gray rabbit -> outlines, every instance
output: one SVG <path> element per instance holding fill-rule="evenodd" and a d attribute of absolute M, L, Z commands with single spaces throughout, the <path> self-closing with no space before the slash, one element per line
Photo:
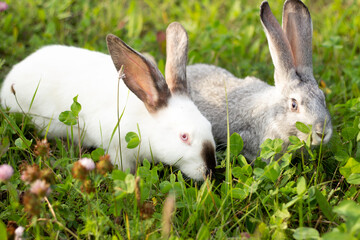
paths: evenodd
<path fill-rule="evenodd" d="M 319 89 L 318 84 L 313 75 L 312 60 L 312 23 L 310 14 L 306 6 L 299 0 L 288 0 L 284 3 L 282 28 L 272 13 L 267 1 L 262 2 L 260 9 L 260 17 L 268 42 L 273 63 L 275 67 L 275 72 L 274 76 L 275 86 L 271 86 L 255 77 L 237 78 L 227 71 L 219 67 L 203 64 L 196 64 L 187 67 L 187 73 L 189 94 L 205 117 L 212 123 L 214 138 L 221 143 L 226 143 L 227 133 L 227 122 L 225 92 L 225 83 L 227 91 L 228 98 L 230 133 L 237 132 L 243 137 L 244 144 L 243 155 L 249 160 L 254 159 L 257 155 L 260 145 L 267 139 L 279 138 L 289 145 L 289 136 L 294 135 L 305 141 L 307 136 L 296 128 L 296 122 L 301 122 L 312 125 L 312 144 L 317 145 L 328 142 L 332 135 L 332 129 L 331 118 L 326 106 L 324 93 Z"/>

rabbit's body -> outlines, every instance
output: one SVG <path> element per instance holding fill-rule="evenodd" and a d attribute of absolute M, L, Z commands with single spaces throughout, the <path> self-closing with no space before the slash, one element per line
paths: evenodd
<path fill-rule="evenodd" d="M 275 87 L 271 86 L 260 80 L 254 77 L 247 77 L 244 79 L 238 79 L 230 73 L 223 69 L 218 67 L 204 64 L 195 64 L 187 67 L 188 87 L 191 97 L 202 113 L 213 124 L 213 132 L 215 139 L 222 143 L 226 143 L 227 139 L 227 117 L 226 108 L 225 83 L 228 100 L 229 118 L 230 134 L 236 132 L 240 134 L 245 144 L 241 153 L 251 160 L 255 157 L 261 143 L 268 138 L 286 138 L 278 128 L 284 127 L 277 124 L 279 116 L 278 112 L 285 110 L 277 108 L 281 100 Z M 270 99 L 273 101 L 266 101 Z"/>
<path fill-rule="evenodd" d="M 66 137 L 67 133 L 67 126 L 58 120 L 60 113 L 69 109 L 74 96 L 78 95 L 78 101 L 82 106 L 79 116 L 81 131 L 92 132 L 84 135 L 83 144 L 87 146 L 97 146 L 99 142 L 105 147 L 109 145 L 112 132 L 117 123 L 117 103 L 118 74 L 109 55 L 74 47 L 56 45 L 44 47 L 28 57 L 14 67 L 7 77 L 1 92 L 2 104 L 11 108 L 13 112 L 22 112 L 10 90 L 12 83 L 16 92 L 20 106 L 26 113 L 30 106 L 31 96 L 35 94 L 38 82 L 39 87 L 29 113 L 33 118 L 34 123 L 41 128 L 46 127 L 52 117 L 52 121 L 49 130 L 49 136 Z M 121 113 L 127 101 L 124 117 L 120 123 L 120 129 L 124 129 L 137 132 L 137 122 L 140 126 L 149 121 L 156 123 L 149 115 L 143 103 L 120 80 L 119 107 Z M 132 160 L 131 155 L 137 154 L 137 149 L 130 149 L 124 152 L 124 158 Z M 113 159 L 118 152 L 118 148 L 108 148 Z M 74 125 L 74 141 L 78 140 L 77 125 Z M 136 121 L 126 116 L 133 115 L 139 116 Z M 113 146 L 117 144 L 119 138 L 115 137 L 112 141 Z M 143 145 L 140 149 L 146 152 L 147 144 Z M 57 56 L 58 60 L 54 61 L 51 56 Z M 124 149 L 126 145 L 123 137 L 122 144 Z M 98 66 L 91 69 L 87 66 Z M 143 132 L 143 136 L 149 136 Z M 126 101 L 128 94 L 130 98 Z M 74 76 L 74 72 L 79 73 Z M 94 119 L 89 120 L 89 116 Z M 149 156 L 143 156 L 149 159 Z M 143 139 L 145 143 L 147 139 Z"/>
<path fill-rule="evenodd" d="M 83 144 L 87 146 L 103 147 L 107 149 L 113 162 L 121 166 L 117 129 L 110 144 L 110 140 L 117 123 L 117 92 L 119 75 L 116 68 L 120 68 L 119 64 L 124 65 L 124 75 L 119 88 L 119 107 L 120 115 L 125 108 L 120 122 L 122 157 L 123 170 L 129 168 L 134 172 L 139 148 L 130 149 L 126 148 L 125 134 L 129 132 L 138 132 L 138 126 L 141 134 L 141 142 L 139 156 L 140 161 L 145 158 L 157 160 L 166 164 L 178 166 L 189 177 L 200 180 L 205 172 L 216 165 L 214 146 L 210 123 L 200 113 L 192 101 L 184 94 L 170 92 L 160 72 L 150 63 L 138 53 L 131 49 L 113 36 L 108 38 L 109 50 L 112 56 L 101 53 L 78 48 L 57 45 L 44 47 L 29 56 L 13 68 L 6 78 L 1 91 L 2 106 L 10 107 L 13 112 L 28 111 L 32 97 L 36 93 L 35 99 L 29 112 L 38 128 L 45 129 L 51 119 L 49 136 L 66 137 L 68 128 L 57 119 L 60 113 L 69 109 L 73 98 L 78 94 L 78 101 L 82 106 L 79 116 L 80 130 L 84 133 Z M 179 138 L 184 132 L 191 137 L 191 142 Z M 77 125 L 74 125 L 74 141 L 78 139 Z M 17 103 L 11 89 L 13 85 L 21 110 Z M 172 58 L 171 52 L 177 51 L 173 50 L 169 52 L 168 59 Z"/>
<path fill-rule="evenodd" d="M 196 64 L 187 67 L 188 90 L 191 97 L 200 110 L 209 120 L 212 124 L 215 139 L 221 143 L 226 143 L 227 129 L 227 123 L 225 85 L 228 99 L 230 134 L 236 132 L 240 134 L 244 141 L 243 155 L 251 161 L 258 155 L 261 144 L 267 139 L 279 138 L 289 145 L 289 136 L 296 136 L 305 141 L 307 135 L 296 129 L 296 122 L 301 122 L 312 125 L 312 144 L 317 145 L 328 142 L 332 134 L 331 118 L 326 106 L 324 94 L 319 88 L 312 72 L 312 52 L 311 48 L 312 34 L 312 25 L 310 15 L 305 5 L 299 0 L 289 0 L 284 4 L 283 29 L 272 14 L 268 4 L 265 0 L 261 6 L 260 17 L 267 37 L 271 55 L 275 68 L 275 86 L 271 86 L 255 77 L 237 78 L 227 71 L 221 68 L 205 64 Z"/>

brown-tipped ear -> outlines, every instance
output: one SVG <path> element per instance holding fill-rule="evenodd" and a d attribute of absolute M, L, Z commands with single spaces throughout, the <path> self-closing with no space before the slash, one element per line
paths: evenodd
<path fill-rule="evenodd" d="M 306 6 L 299 0 L 287 0 L 284 5 L 283 12 L 283 29 L 290 44 L 292 52 L 294 57 L 295 65 L 297 71 L 300 75 L 313 77 L 312 56 L 312 23 L 310 14 Z"/>
<path fill-rule="evenodd" d="M 166 81 L 171 92 L 172 93 L 188 94 L 187 91 L 187 85 L 186 70 L 188 47 L 188 37 L 186 31 L 180 23 L 174 22 L 167 27 L 166 33 L 166 56 L 167 54 L 165 73 Z"/>
<path fill-rule="evenodd" d="M 260 16 L 263 27 L 266 34 L 271 55 L 275 69 L 275 86 L 286 86 L 288 79 L 288 75 L 295 70 L 294 62 L 292 54 L 290 45 L 280 25 L 271 11 L 270 7 L 267 1 L 263 1 L 260 7 Z"/>
<path fill-rule="evenodd" d="M 148 111 L 152 113 L 163 107 L 167 106 L 168 100 L 171 95 L 163 76 L 156 66 L 155 66 L 139 53 L 130 47 L 115 35 L 109 34 L 106 39 L 109 52 L 116 68 L 118 72 L 123 64 L 124 74 L 123 80 L 127 87 L 142 101 L 143 101 Z"/>

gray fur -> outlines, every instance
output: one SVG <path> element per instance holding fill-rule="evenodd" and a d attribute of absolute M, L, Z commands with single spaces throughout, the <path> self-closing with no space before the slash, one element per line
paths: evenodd
<path fill-rule="evenodd" d="M 176 22 L 172 22 L 168 27 L 166 31 L 166 50 L 167 58 L 165 71 L 166 81 L 172 93 L 185 94 L 187 95 L 187 89 L 186 70 L 188 47 L 188 38 L 187 33 L 181 24 Z"/>
<path fill-rule="evenodd" d="M 291 48 L 287 38 L 270 11 L 269 5 L 265 1 L 261 6 L 261 17 L 268 41 L 275 69 L 275 86 L 271 86 L 255 77 L 237 78 L 227 71 L 219 67 L 203 64 L 196 64 L 187 67 L 188 88 L 191 97 L 202 113 L 212 123 L 214 138 L 221 143 L 227 143 L 227 124 L 225 90 L 225 84 L 228 98 L 230 133 L 236 132 L 240 134 L 244 141 L 244 148 L 242 154 L 250 161 L 258 155 L 260 145 L 267 139 L 279 138 L 289 145 L 289 136 L 294 135 L 304 140 L 307 136 L 296 129 L 295 125 L 297 121 L 313 125 L 313 145 L 328 142 L 332 134 L 331 118 L 325 104 L 325 96 L 318 86 L 312 74 L 309 74 L 308 67 L 306 72 L 298 71 L 293 61 L 307 44 L 296 47 L 296 51 Z M 302 27 L 309 27 L 310 21 L 298 17 L 302 22 Z M 296 111 L 292 107 L 293 98 L 297 101 L 298 107 Z M 303 4 L 299 1 L 289 0 L 293 4 Z M 309 66 L 310 62 L 308 55 L 304 62 Z M 302 29 L 296 28 L 293 32 L 297 32 Z M 301 37 L 298 33 L 294 37 Z M 303 24 L 308 21 L 308 25 Z"/>
<path fill-rule="evenodd" d="M 295 58 L 294 60 L 297 71 L 298 72 L 303 75 L 308 75 L 311 77 L 313 73 L 312 64 L 312 23 L 310 14 L 308 8 L 299 0 L 289 0 L 285 2 L 283 12 L 283 30 L 286 35 L 289 42 L 291 46 L 292 53 Z"/>
<path fill-rule="evenodd" d="M 270 8 L 268 2 L 264 1 L 261 5 L 260 10 L 260 19 L 267 37 L 271 56 L 275 67 L 275 84 L 285 84 L 280 80 L 284 80 L 277 76 L 283 76 L 285 75 L 294 68 L 294 57 L 291 51 L 291 47 L 287 38 L 280 25 L 272 13 Z"/>

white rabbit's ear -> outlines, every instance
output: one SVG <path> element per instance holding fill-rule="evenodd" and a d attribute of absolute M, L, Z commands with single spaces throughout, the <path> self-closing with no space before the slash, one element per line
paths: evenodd
<path fill-rule="evenodd" d="M 297 72 L 302 76 L 308 76 L 313 79 L 312 54 L 312 23 L 310 14 L 306 6 L 299 0 L 287 0 L 284 5 L 283 12 L 283 29 L 288 40 L 289 41 L 294 58 L 294 61 Z"/>
<path fill-rule="evenodd" d="M 116 68 L 118 72 L 123 64 L 124 70 L 124 74 L 123 81 L 127 86 L 139 99 L 143 101 L 148 111 L 152 113 L 163 107 L 166 107 L 171 94 L 163 76 L 156 66 L 139 53 L 130 47 L 119 38 L 111 34 L 106 37 L 109 52 Z"/>
<path fill-rule="evenodd" d="M 166 56 L 167 54 L 165 73 L 166 81 L 170 89 L 171 93 L 187 94 L 186 63 L 187 64 L 188 41 L 188 37 L 186 31 L 180 23 L 174 22 L 167 27 L 166 33 Z"/>
<path fill-rule="evenodd" d="M 265 31 L 272 59 L 275 69 L 275 85 L 280 86 L 286 86 L 288 82 L 283 82 L 289 80 L 288 75 L 294 73 L 295 73 L 294 59 L 292 54 L 290 45 L 288 40 L 280 25 L 271 11 L 270 7 L 267 1 L 263 1 L 260 7 L 260 18 Z"/>

